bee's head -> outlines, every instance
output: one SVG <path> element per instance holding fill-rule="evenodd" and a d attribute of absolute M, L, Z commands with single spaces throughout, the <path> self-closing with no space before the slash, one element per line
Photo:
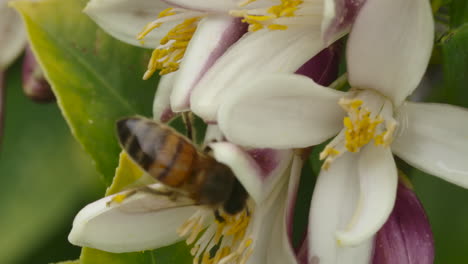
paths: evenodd
<path fill-rule="evenodd" d="M 224 203 L 229 198 L 232 191 L 235 180 L 235 176 L 229 167 L 221 163 L 217 162 L 211 166 L 209 170 L 206 170 L 205 175 L 205 181 L 201 187 L 200 193 L 202 194 L 201 201 L 203 204 L 214 205 L 218 205 Z"/>

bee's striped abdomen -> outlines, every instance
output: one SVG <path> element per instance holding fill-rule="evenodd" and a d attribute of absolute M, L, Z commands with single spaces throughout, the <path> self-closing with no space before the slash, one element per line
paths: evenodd
<path fill-rule="evenodd" d="M 121 120 L 117 123 L 117 129 L 120 142 L 123 148 L 135 162 L 156 179 L 169 186 L 173 187 L 177 187 L 183 184 L 191 175 L 193 162 L 196 157 L 196 150 L 194 146 L 188 142 L 185 138 L 166 126 L 144 118 L 133 117 Z"/>

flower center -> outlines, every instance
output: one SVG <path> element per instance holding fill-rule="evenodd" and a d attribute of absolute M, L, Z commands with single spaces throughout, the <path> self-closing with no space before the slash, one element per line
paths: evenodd
<path fill-rule="evenodd" d="M 167 35 L 160 40 L 160 44 L 153 52 L 148 65 L 148 68 L 143 77 L 144 81 L 148 79 L 153 75 L 155 71 L 160 70 L 160 75 L 167 74 L 178 70 L 182 59 L 184 57 L 187 47 L 197 28 L 199 22 L 204 13 L 177 8 L 168 8 L 160 13 L 157 19 L 146 25 L 142 32 L 138 34 L 137 39 L 143 41 L 144 37 L 153 30 L 160 27 L 165 23 L 179 20 L 183 20 L 183 22 L 177 25 L 168 32 Z"/>
<path fill-rule="evenodd" d="M 279 0 L 278 4 L 262 8 L 234 10 L 230 11 L 231 16 L 242 17 L 244 22 L 249 24 L 249 31 L 252 32 L 257 31 L 264 28 L 268 28 L 270 30 L 285 30 L 294 25 L 306 25 L 314 23 L 321 23 L 322 11 L 322 4 L 323 0 Z M 258 0 L 245 0 L 239 4 L 240 7 L 244 7 Z"/>
<path fill-rule="evenodd" d="M 219 215 L 220 220 L 216 220 L 210 224 L 205 228 L 207 219 L 211 216 L 213 210 L 200 209 L 185 222 L 178 230 L 179 236 L 187 236 L 186 243 L 192 245 L 191 253 L 194 257 L 193 264 L 213 264 L 218 263 L 222 264 L 235 263 L 245 263 L 253 252 L 252 244 L 253 240 L 247 235 L 247 229 L 251 218 L 249 209 L 245 209 L 236 215 L 230 215 L 220 210 Z"/>
<path fill-rule="evenodd" d="M 394 133 L 398 124 L 393 117 L 393 107 L 390 101 L 378 93 L 368 90 L 352 92 L 351 97 L 345 97 L 340 99 L 339 104 L 348 114 L 343 121 L 344 128 L 325 148 L 320 154 L 320 159 L 325 161 L 323 165 L 323 169 L 328 169 L 332 161 L 346 152 L 359 152 L 362 147 L 373 141 L 376 146 L 388 147 L 392 142 Z"/>

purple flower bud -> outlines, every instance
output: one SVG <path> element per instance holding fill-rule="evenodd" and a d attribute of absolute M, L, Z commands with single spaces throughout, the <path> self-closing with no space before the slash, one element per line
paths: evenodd
<path fill-rule="evenodd" d="M 428 219 L 422 205 L 412 190 L 406 187 L 402 184 L 399 184 L 395 206 L 391 215 L 385 224 L 376 236 L 374 253 L 373 264 L 432 264 L 434 259 L 434 246 L 433 237 Z"/>
<path fill-rule="evenodd" d="M 332 83 L 337 77 L 340 58 L 340 44 L 339 42 L 323 50 L 299 68 L 295 73 L 306 76 L 314 80 L 318 84 L 326 86 Z"/>
<path fill-rule="evenodd" d="M 40 66 L 37 62 L 32 52 L 28 46 L 25 50 L 22 69 L 22 74 L 23 90 L 26 95 L 33 100 L 37 102 L 41 102 L 45 103 L 50 102 L 55 100 L 55 97 L 53 93 L 49 84 L 45 78 L 42 70 Z"/>

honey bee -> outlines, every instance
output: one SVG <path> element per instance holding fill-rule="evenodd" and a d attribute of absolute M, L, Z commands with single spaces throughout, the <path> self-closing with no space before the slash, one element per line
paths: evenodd
<path fill-rule="evenodd" d="M 210 207 L 215 209 L 215 215 L 218 220 L 222 219 L 218 211 L 221 207 L 226 214 L 234 215 L 246 208 L 247 193 L 230 168 L 216 160 L 212 156 L 202 152 L 187 138 L 168 126 L 146 118 L 136 116 L 123 119 L 117 122 L 117 134 L 121 146 L 134 162 L 156 180 L 168 187 L 169 192 L 164 195 L 176 195 L 175 200 L 179 194 L 190 199 L 196 204 Z"/>

